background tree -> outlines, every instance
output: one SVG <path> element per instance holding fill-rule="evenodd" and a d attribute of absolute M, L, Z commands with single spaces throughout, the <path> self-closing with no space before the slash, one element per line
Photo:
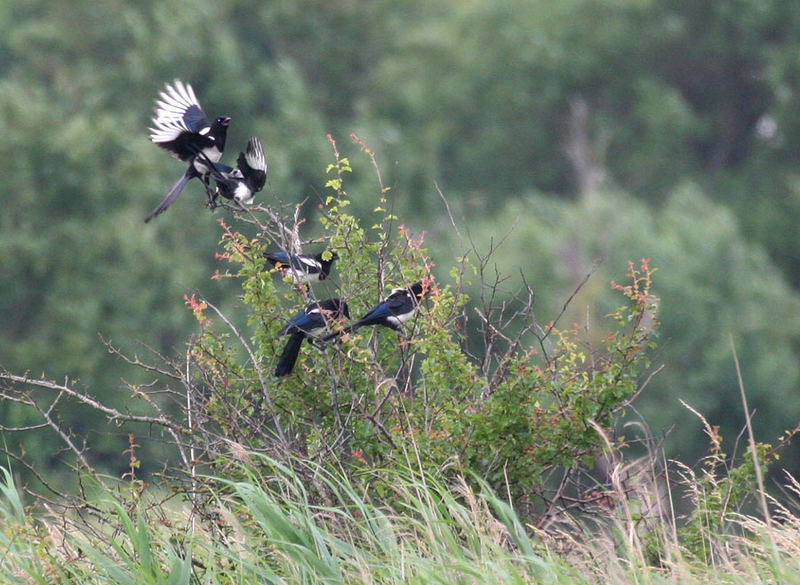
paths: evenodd
<path fill-rule="evenodd" d="M 437 234 L 431 253 L 442 267 L 463 248 L 450 238 L 437 184 L 478 250 L 499 242 L 514 218 L 523 218 L 495 257 L 506 274 L 522 268 L 537 292 L 537 313 L 561 304 L 599 255 L 607 259 L 578 300 L 602 314 L 610 310 L 604 287 L 627 245 L 660 267 L 665 366 L 640 401 L 656 430 L 673 426 L 679 393 L 718 407 L 728 438 L 736 435 L 739 422 L 726 407 L 733 374 L 726 347 L 728 330 L 737 334 L 748 389 L 768 441 L 799 416 L 784 397 L 797 387 L 795 318 L 800 270 L 796 253 L 798 102 L 797 92 L 800 9 L 788 2 L 746 0 L 705 2 L 616 0 L 370 3 L 368 7 L 345 2 L 237 3 L 234 7 L 203 0 L 130 3 L 80 0 L 66 5 L 13 2 L 0 8 L 0 123 L 4 212 L 0 222 L 0 364 L 11 370 L 77 378 L 96 394 L 126 401 L 131 385 L 152 380 L 109 356 L 97 333 L 130 354 L 147 354 L 142 343 L 167 356 L 184 356 L 183 341 L 196 325 L 181 305 L 183 296 L 198 291 L 226 311 L 237 292 L 227 280 L 206 280 L 221 265 L 214 256 L 219 235 L 214 216 L 201 207 L 199 190 L 189 189 L 177 213 L 145 227 L 141 220 L 169 186 L 177 165 L 146 140 L 152 100 L 164 83 L 178 77 L 193 83 L 208 110 L 233 116 L 229 140 L 234 149 L 255 134 L 264 142 L 271 174 L 261 200 L 277 206 L 301 204 L 311 226 L 323 191 L 318 172 L 327 162 L 327 132 L 342 138 L 356 131 L 375 151 L 396 212 L 403 212 L 410 228 Z M 110 437 L 97 440 L 97 458 L 114 467 L 127 439 Z M 700 451 L 703 440 L 680 437 L 666 444 Z M 370 172 L 353 173 L 352 190 L 375 183 Z M 353 200 L 353 213 L 366 218 L 374 202 Z M 23 415 L 5 403 L 0 416 L 11 424 Z M 47 454 L 33 434 L 20 449 Z M 62 412 L 74 425 L 94 425 L 78 413 Z M 592 174 L 578 173 L 577 160 L 588 161 Z"/>

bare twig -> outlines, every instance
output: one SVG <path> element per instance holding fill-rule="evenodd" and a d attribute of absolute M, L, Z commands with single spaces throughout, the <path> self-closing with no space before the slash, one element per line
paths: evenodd
<path fill-rule="evenodd" d="M 122 412 L 114 408 L 107 406 L 85 394 L 74 390 L 67 385 L 68 380 L 63 384 L 44 379 L 36 379 L 25 376 L 20 376 L 0 371 L 0 379 L 19 384 L 24 384 L 55 391 L 62 392 L 68 396 L 106 415 L 111 422 L 118 421 L 141 423 L 160 426 L 180 431 L 181 426 L 173 420 L 163 416 L 156 417 L 137 415 Z"/>
<path fill-rule="evenodd" d="M 275 430 L 284 448 L 288 451 L 290 444 L 283 431 L 281 423 L 274 405 L 264 371 L 249 344 L 236 327 L 215 305 L 206 300 L 204 301 L 231 330 L 247 353 L 256 371 L 264 398 L 270 411 Z"/>

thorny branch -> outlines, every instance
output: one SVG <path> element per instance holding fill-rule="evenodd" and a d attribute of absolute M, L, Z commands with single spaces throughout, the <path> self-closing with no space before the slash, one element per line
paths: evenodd
<path fill-rule="evenodd" d="M 249 358 L 255 369 L 261 386 L 263 396 L 270 411 L 275 430 L 284 448 L 288 450 L 290 445 L 285 435 L 269 390 L 264 371 L 250 346 L 236 327 L 216 306 L 205 300 L 206 303 L 228 327 L 234 334 L 248 354 Z"/>
<path fill-rule="evenodd" d="M 5 372 L 0 372 L 0 379 L 13 384 L 22 384 L 55 391 L 62 393 L 106 415 L 110 422 L 133 422 L 159 426 L 178 431 L 183 427 L 170 418 L 164 416 L 152 417 L 125 413 L 104 404 L 86 394 L 75 390 L 68 386 L 68 380 L 61 384 L 45 379 L 38 379 L 16 375 Z"/>

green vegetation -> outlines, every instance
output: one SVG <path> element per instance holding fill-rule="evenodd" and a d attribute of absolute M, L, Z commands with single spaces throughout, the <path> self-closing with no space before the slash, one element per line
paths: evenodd
<path fill-rule="evenodd" d="M 625 583 L 787 583 L 797 574 L 797 450 L 800 329 L 799 193 L 797 166 L 800 8 L 778 0 L 548 0 L 257 2 L 79 0 L 58 6 L 39 0 L 0 6 L 0 123 L 4 212 L 0 219 L 0 426 L 4 464 L 0 486 L 0 581 L 12 583 L 484 582 Z M 151 104 L 162 84 L 177 77 L 192 83 L 209 113 L 231 115 L 231 149 L 258 135 L 264 144 L 271 172 L 254 210 L 203 209 L 201 188 L 191 184 L 172 210 L 146 226 L 142 220 L 183 169 L 146 139 Z M 278 382 L 271 374 L 284 342 L 276 333 L 306 301 L 340 294 L 358 316 L 391 288 L 418 280 L 430 287 L 421 312 L 401 333 L 366 328 L 325 346 L 305 342 L 294 374 Z M 330 279 L 301 292 L 266 271 L 262 251 L 278 247 L 314 251 L 330 246 L 340 254 Z M 745 422 L 774 446 L 742 439 Z M 742 363 L 739 381 L 731 347 Z"/>
<path fill-rule="evenodd" d="M 151 383 L 151 376 L 109 356 L 98 335 L 126 354 L 180 356 L 195 324 L 179 300 L 198 292 L 229 314 L 238 288 L 226 279 L 206 280 L 220 265 L 214 256 L 219 235 L 213 216 L 201 206 L 199 189 L 189 188 L 174 212 L 145 227 L 140 221 L 173 181 L 179 166 L 146 139 L 152 99 L 175 76 L 193 83 L 208 111 L 232 115 L 230 141 L 234 148 L 253 134 L 262 138 L 270 165 L 269 184 L 258 200 L 291 211 L 297 203 L 313 226 L 324 185 L 319 170 L 329 162 L 328 133 L 335 135 L 345 156 L 354 159 L 359 147 L 345 144 L 354 131 L 373 149 L 381 167 L 391 209 L 415 235 L 425 229 L 436 276 L 472 246 L 482 256 L 502 242 L 483 269 L 511 276 L 499 289 L 508 296 L 521 288 L 520 268 L 535 291 L 538 315 L 554 315 L 599 258 L 604 262 L 573 304 L 568 322 L 596 322 L 617 303 L 605 283 L 621 279 L 625 261 L 645 257 L 659 265 L 664 339 L 655 364 L 664 366 L 638 404 L 656 434 L 668 433 L 682 413 L 678 396 L 706 414 L 732 439 L 744 422 L 730 404 L 736 393 L 726 339 L 736 336 L 760 436 L 775 437 L 799 419 L 792 397 L 800 380 L 795 358 L 798 350 L 797 171 L 798 112 L 796 39 L 800 33 L 800 12 L 789 2 L 576 1 L 435 2 L 296 2 L 220 4 L 206 0 L 125 3 L 117 0 L 79 1 L 55 8 L 45 2 L 11 3 L 0 10 L 5 37 L 0 41 L 0 120 L 4 210 L 0 224 L 0 364 L 13 372 L 76 380 L 92 393 L 125 408 L 128 384 Z M 669 455 L 696 459 L 703 451 L 700 427 L 679 426 L 665 441 Z M 102 465 L 117 470 L 125 436 L 106 434 L 94 437 L 93 446 Z M 9 446 L 14 454 L 31 453 L 57 468 L 41 432 Z M 353 196 L 349 213 L 364 220 L 372 215 L 374 198 Z M 2 404 L 0 418 L 9 427 L 31 423 L 14 405 Z M 362 170 L 349 179 L 352 193 L 370 193 L 375 176 Z M 77 430 L 96 427 L 85 412 L 61 412 Z M 462 237 L 455 235 L 436 187 L 446 196 Z M 483 343 L 471 320 L 466 332 L 473 347 Z M 484 294 L 474 282 L 464 292 L 476 303 Z"/>
<path fill-rule="evenodd" d="M 338 253 L 337 272 L 341 294 L 347 299 L 355 316 L 361 314 L 383 295 L 375 287 L 381 282 L 387 288 L 421 280 L 427 289 L 422 312 L 401 331 L 362 329 L 320 349 L 309 343 L 295 375 L 277 381 L 269 375 L 285 341 L 277 332 L 303 299 L 283 282 L 277 285 L 264 269 L 263 252 L 291 230 L 279 222 L 261 223 L 258 210 L 250 214 L 259 229 L 252 239 L 224 224 L 223 255 L 231 267 L 216 276 L 241 280 L 247 323 L 255 327 L 252 342 L 212 305 L 194 296 L 187 301 L 201 328 L 190 347 L 189 377 L 176 370 L 186 388 L 199 388 L 192 396 L 198 420 L 248 450 L 267 450 L 314 461 L 351 460 L 358 466 L 390 466 L 416 445 L 426 471 L 452 467 L 477 472 L 494 490 L 506 489 L 515 500 L 533 510 L 551 472 L 597 456 L 604 446 L 602 434 L 611 427 L 617 413 L 633 398 L 649 362 L 645 353 L 658 326 L 649 262 L 629 266 L 628 285 L 615 285 L 622 306 L 608 316 L 613 326 L 598 349 L 586 344 L 584 328 L 561 329 L 559 323 L 538 324 L 530 307 L 509 312 L 497 306 L 486 311 L 483 325 L 487 342 L 481 355 L 471 356 L 463 350 L 460 326 L 466 319 L 463 280 L 439 281 L 429 272 L 432 262 L 421 238 L 414 239 L 388 210 L 384 189 L 377 194 L 376 218 L 367 230 L 349 213 L 350 197 L 345 189 L 352 168 L 348 159 L 338 158 L 329 168 L 326 203 L 321 209 L 327 244 Z M 466 258 L 451 274 L 462 276 L 475 270 Z M 316 287 L 302 296 L 322 298 Z M 526 331 L 537 342 L 528 346 Z M 211 435 L 202 444 L 214 445 Z"/>
<path fill-rule="evenodd" d="M 334 155 L 320 212 L 325 245 L 337 250 L 339 285 L 359 314 L 380 295 L 375 286 L 421 279 L 428 291 L 419 314 L 397 334 L 387 329 L 351 332 L 321 348 L 309 343 L 294 374 L 279 380 L 269 375 L 284 343 L 276 333 L 289 314 L 319 292 L 282 283 L 265 269 L 263 252 L 306 226 L 262 207 L 236 212 L 231 223 L 223 221 L 220 258 L 226 265 L 213 278 L 239 285 L 238 308 L 245 331 L 209 300 L 187 295 L 184 302 L 199 325 L 182 362 L 146 363 L 126 357 L 133 365 L 172 380 L 166 386 L 130 385 L 133 409 L 120 410 L 72 386 L 45 379 L 2 374 L 4 398 L 33 414 L 41 425 L 51 427 L 81 475 L 80 490 L 63 494 L 34 463 L 28 468 L 56 498 L 40 497 L 26 510 L 7 470 L 1 487 L 4 524 L 0 573 L 14 582 L 114 583 L 484 582 L 488 570 L 503 582 L 700 582 L 713 576 L 716 582 L 785 582 L 795 560 L 785 541 L 796 533 L 796 515 L 777 500 L 767 504 L 762 475 L 779 454 L 770 445 L 749 443 L 753 457 L 727 458 L 718 431 L 701 418 L 712 444 L 700 476 L 684 465 L 662 466 L 658 449 L 637 461 L 619 427 L 620 416 L 649 382 L 650 359 L 658 326 L 659 300 L 649 260 L 629 263 L 626 279 L 609 287 L 620 304 L 608 314 L 601 344 L 594 342 L 594 326 L 560 327 L 569 303 L 546 325 L 533 315 L 533 290 L 523 307 L 510 307 L 499 300 L 483 297 L 481 354 L 466 352 L 461 333 L 466 316 L 463 278 L 471 273 L 493 295 L 499 287 L 464 255 L 448 282 L 435 279 L 427 249 L 390 211 L 379 173 L 374 220 L 366 227 L 349 213 L 351 165 L 332 142 Z M 63 426 L 57 409 L 76 404 L 129 429 L 148 428 L 147 438 L 160 437 L 169 456 L 154 487 L 142 475 L 141 439 L 128 435 L 127 468 L 119 481 L 95 470 L 87 438 Z M 682 491 L 691 499 L 687 513 L 676 512 Z M 233 226 L 247 227 L 256 234 L 249 238 Z M 796 485 L 790 480 L 787 501 L 793 501 Z"/>
<path fill-rule="evenodd" d="M 0 493 L 0 515 L 5 526 L 0 534 L 0 580 L 4 583 L 80 584 L 105 583 L 133 584 L 326 583 L 369 584 L 485 583 L 487 578 L 499 583 L 619 584 L 634 583 L 730 584 L 793 583 L 799 570 L 796 546 L 800 528 L 796 517 L 784 509 L 780 522 L 769 524 L 750 516 L 720 510 L 729 524 L 727 531 L 714 531 L 697 523 L 696 545 L 706 550 L 712 562 L 701 563 L 672 528 L 673 517 L 650 519 L 649 525 L 634 517 L 623 497 L 584 528 L 592 538 L 577 538 L 574 525 L 554 526 L 547 531 L 528 531 L 510 503 L 484 486 L 473 487 L 461 477 L 447 483 L 409 467 L 388 473 L 393 499 L 391 506 L 362 487 L 377 475 L 386 480 L 386 473 L 366 472 L 357 482 L 333 470 L 306 466 L 295 470 L 258 457 L 259 469 L 241 467 L 238 481 L 204 478 L 214 486 L 208 517 L 188 503 L 160 499 L 157 492 L 130 491 L 123 485 L 97 494 L 85 507 L 63 510 L 50 508 L 34 517 L 23 508 L 9 474 L 4 473 Z M 311 477 L 332 496 L 323 504 L 312 502 L 306 478 Z M 660 557 L 653 563 L 652 551 L 658 549 Z"/>

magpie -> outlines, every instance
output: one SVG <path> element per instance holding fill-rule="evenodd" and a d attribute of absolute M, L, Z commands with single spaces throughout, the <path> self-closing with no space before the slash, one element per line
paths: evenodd
<path fill-rule="evenodd" d="M 369 310 L 362 318 L 342 330 L 331 333 L 321 338 L 322 341 L 328 341 L 346 332 L 350 333 L 363 326 L 374 326 L 379 325 L 387 327 L 393 330 L 399 330 L 401 325 L 410 319 L 415 313 L 419 306 L 419 302 L 425 291 L 421 282 L 417 282 L 409 287 L 394 288 L 388 296 Z"/>
<path fill-rule="evenodd" d="M 154 126 L 149 129 L 151 141 L 168 151 L 175 157 L 189 164 L 188 168 L 183 175 L 170 190 L 165 198 L 144 220 L 148 222 L 168 208 L 180 194 L 188 181 L 195 177 L 200 177 L 208 188 L 210 168 L 209 163 L 218 163 L 222 155 L 231 118 L 226 116 L 218 117 L 211 124 L 199 103 L 191 86 L 176 79 L 172 85 L 167 84 L 165 90 L 160 93 L 160 99 L 156 100 L 155 115 L 152 120 Z"/>
<path fill-rule="evenodd" d="M 307 283 L 317 280 L 325 280 L 328 276 L 333 262 L 338 258 L 338 254 L 330 249 L 324 252 L 312 255 L 298 254 L 290 254 L 284 251 L 268 252 L 264 254 L 268 262 L 281 272 L 282 276 L 291 276 L 295 283 Z M 323 259 L 324 255 L 330 255 L 328 260 Z"/>
<path fill-rule="evenodd" d="M 210 173 L 216 184 L 215 190 L 209 193 L 213 205 L 219 195 L 228 200 L 234 200 L 238 203 L 248 205 L 252 204 L 255 194 L 263 189 L 267 175 L 267 164 L 261 143 L 257 138 L 253 137 L 248 141 L 246 152 L 240 152 L 235 169 L 221 163 L 211 163 Z"/>
<path fill-rule="evenodd" d="M 289 320 L 278 334 L 290 336 L 286 344 L 275 369 L 275 377 L 285 376 L 291 373 L 297 360 L 303 340 L 307 338 L 311 339 L 319 336 L 327 328 L 328 324 L 337 319 L 350 318 L 348 304 L 337 297 L 325 300 L 311 303 Z"/>

